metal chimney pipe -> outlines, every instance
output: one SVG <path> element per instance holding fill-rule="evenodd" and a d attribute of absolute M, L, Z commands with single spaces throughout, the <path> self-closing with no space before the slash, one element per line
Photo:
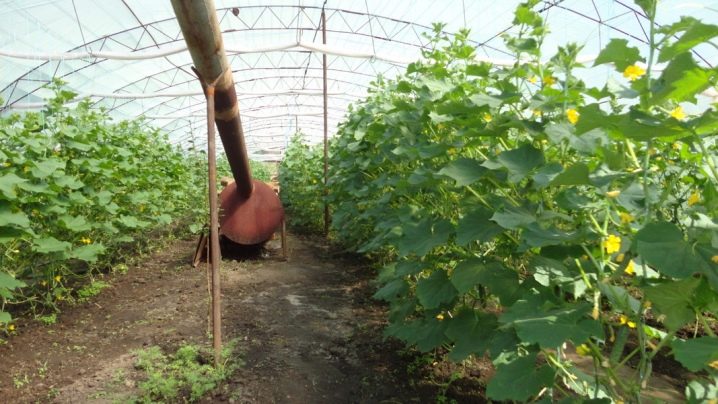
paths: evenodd
<path fill-rule="evenodd" d="M 252 175 L 246 148 L 232 72 L 226 56 L 214 2 L 213 0 L 171 0 L 173 8 L 201 82 L 206 95 L 205 84 L 216 81 L 214 98 L 215 104 L 215 121 L 237 188 L 237 192 L 242 199 L 249 198 L 253 190 Z"/>

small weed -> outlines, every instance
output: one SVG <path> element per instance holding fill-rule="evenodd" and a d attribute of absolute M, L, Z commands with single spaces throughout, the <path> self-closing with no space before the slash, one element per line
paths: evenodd
<path fill-rule="evenodd" d="M 38 376 L 43 379 L 45 379 L 47 375 L 48 368 L 47 365 L 47 361 L 44 361 L 38 368 Z"/>
<path fill-rule="evenodd" d="M 90 284 L 84 286 L 78 290 L 78 302 L 84 302 L 88 301 L 92 297 L 97 295 L 103 290 L 111 285 L 106 282 L 97 280 L 93 280 Z"/>
<path fill-rule="evenodd" d="M 37 316 L 36 319 L 42 323 L 47 326 L 55 324 L 57 321 L 57 316 L 56 312 L 51 314 L 42 316 Z"/>
<path fill-rule="evenodd" d="M 19 389 L 26 385 L 30 382 L 27 374 L 22 374 L 21 376 L 18 372 L 18 374 L 13 375 L 13 384 L 16 389 Z"/>
<path fill-rule="evenodd" d="M 208 392 L 216 388 L 219 383 L 227 379 L 241 363 L 233 354 L 236 342 L 232 341 L 225 348 L 223 352 L 224 363 L 218 368 L 213 367 L 211 351 L 195 345 L 185 345 L 181 347 L 172 355 L 166 355 L 159 347 L 155 346 L 136 352 L 137 356 L 135 367 L 145 373 L 145 379 L 137 384 L 141 392 L 141 396 L 137 398 L 137 402 L 174 401 L 180 399 L 192 402 L 198 400 Z"/>

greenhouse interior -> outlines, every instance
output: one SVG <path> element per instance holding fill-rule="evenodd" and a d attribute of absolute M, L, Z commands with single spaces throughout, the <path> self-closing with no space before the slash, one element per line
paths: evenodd
<path fill-rule="evenodd" d="M 482 403 L 486 402 L 601 403 L 717 403 L 718 389 L 718 0 L 454 0 L 448 1 L 226 0 L 0 0 L 0 191 L 0 401 L 10 403 L 276 403 Z"/>

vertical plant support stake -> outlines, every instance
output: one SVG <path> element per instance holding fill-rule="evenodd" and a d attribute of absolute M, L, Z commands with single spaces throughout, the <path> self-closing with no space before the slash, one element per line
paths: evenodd
<path fill-rule="evenodd" d="M 210 225 L 210 255 L 209 260 L 211 268 L 212 280 L 212 329 L 215 367 L 219 367 L 221 360 L 222 341 L 221 336 L 221 319 L 220 266 L 221 261 L 219 239 L 219 215 L 218 206 L 217 183 L 216 179 L 217 175 L 216 156 L 214 110 L 214 96 L 215 90 L 214 83 L 207 86 L 207 118 L 208 140 L 208 166 Z"/>
<path fill-rule="evenodd" d="M 323 156 L 324 192 L 324 235 L 327 236 L 329 231 L 329 208 L 327 199 L 328 195 L 328 114 L 327 63 L 327 55 L 325 51 L 323 54 L 323 123 L 324 127 L 323 140 Z M 324 9 L 322 9 L 321 17 L 322 33 L 322 43 L 326 45 L 326 18 Z"/>

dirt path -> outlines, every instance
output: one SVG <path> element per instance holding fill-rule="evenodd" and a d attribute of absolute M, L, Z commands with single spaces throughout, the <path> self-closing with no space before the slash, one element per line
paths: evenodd
<path fill-rule="evenodd" d="M 403 402 L 434 401 L 433 391 L 409 381 L 406 375 L 408 359 L 397 355 L 400 346 L 382 340 L 381 333 L 385 316 L 382 308 L 371 300 L 370 271 L 360 262 L 330 256 L 328 248 L 320 240 L 291 237 L 291 260 L 285 263 L 274 258 L 245 262 L 229 261 L 222 265 L 224 333 L 226 339 L 239 339 L 246 363 L 226 385 L 221 386 L 206 402 L 271 403 Z M 67 308 L 59 315 L 57 324 L 48 326 L 29 321 L 19 324 L 20 333 L 0 348 L 0 396 L 3 402 L 107 403 L 125 400 L 135 387 L 132 377 L 135 350 L 154 345 L 174 350 L 184 342 L 207 344 L 207 284 L 205 271 L 191 268 L 188 264 L 194 241 L 179 241 L 173 243 L 124 275 L 117 275 L 104 279 L 113 285 L 87 303 Z"/>

